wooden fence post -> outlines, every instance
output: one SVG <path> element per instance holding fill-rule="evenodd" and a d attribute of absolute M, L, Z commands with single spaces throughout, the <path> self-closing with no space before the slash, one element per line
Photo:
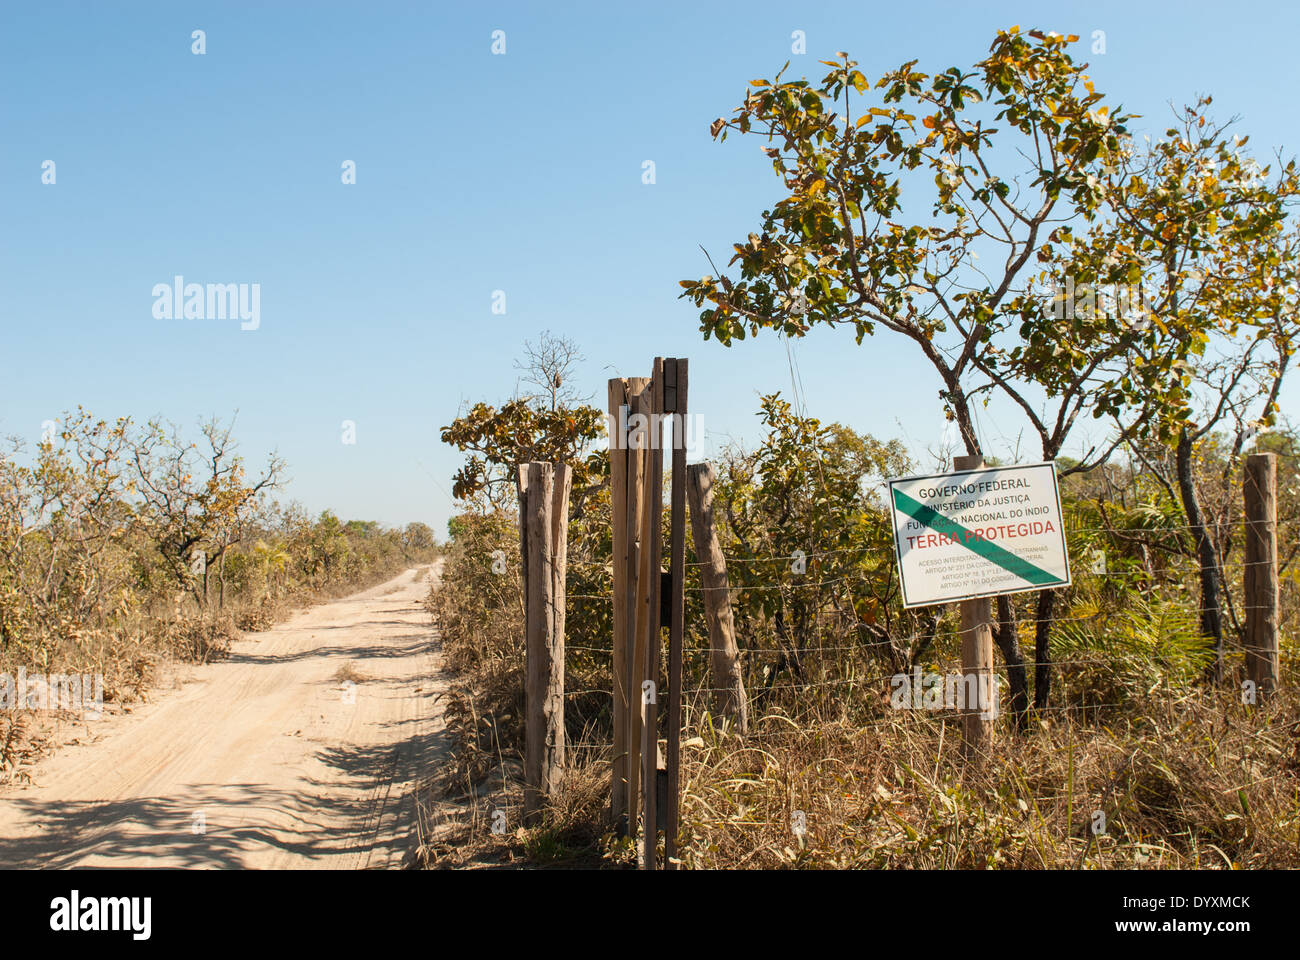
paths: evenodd
<path fill-rule="evenodd" d="M 729 720 L 742 736 L 748 733 L 748 707 L 740 666 L 730 599 L 726 562 L 714 525 L 713 494 L 715 475 L 710 463 L 691 464 L 687 469 L 687 488 L 695 550 L 700 567 L 709 640 L 712 685 L 715 689 L 714 704 L 719 714 Z"/>
<path fill-rule="evenodd" d="M 647 605 L 641 599 L 646 586 L 642 575 L 643 521 L 646 499 L 649 429 L 642 420 L 634 430 L 631 418 L 649 411 L 649 378 L 628 378 L 627 397 L 629 424 L 627 467 L 627 490 L 625 511 L 627 552 L 625 609 L 626 663 L 628 702 L 626 745 L 628 835 L 635 838 L 639 814 L 640 765 L 642 728 L 641 685 L 645 664 L 644 619 Z"/>
<path fill-rule="evenodd" d="M 964 693 L 962 712 L 963 752 L 968 757 L 986 754 L 991 746 L 995 705 L 993 699 L 998 695 L 993 679 L 992 603 L 988 596 L 960 601 L 960 624 L 962 675 L 961 689 Z M 985 465 L 982 455 L 954 456 L 954 470 L 978 470 Z M 970 704 L 973 695 L 977 701 Z"/>
<path fill-rule="evenodd" d="M 673 417 L 673 440 L 671 473 L 669 647 L 666 780 L 665 841 L 665 869 L 676 869 L 678 859 L 677 840 L 679 813 L 681 716 L 683 671 L 686 479 L 686 456 L 685 435 L 688 410 L 688 360 L 671 358 L 664 363 L 663 411 Z"/>
<path fill-rule="evenodd" d="M 626 408 L 628 385 L 626 378 L 615 378 L 608 381 L 610 483 L 611 491 L 613 621 L 613 653 L 612 660 L 613 682 L 613 748 L 611 779 L 611 824 L 619 836 L 628 835 L 628 806 L 627 729 L 630 704 L 627 666 L 628 536 L 627 513 L 628 491 L 628 453 L 625 433 L 627 422 Z"/>
<path fill-rule="evenodd" d="M 1246 457 L 1244 477 L 1245 538 L 1244 602 L 1246 608 L 1246 652 L 1247 676 L 1255 685 L 1257 702 L 1262 703 L 1276 690 L 1279 674 L 1279 590 L 1277 550 L 1276 491 L 1276 456 L 1270 452 Z"/>
<path fill-rule="evenodd" d="M 680 768 L 681 696 L 685 615 L 684 599 L 686 474 L 684 428 L 687 403 L 688 361 L 655 357 L 652 378 L 610 379 L 608 398 L 610 416 L 611 518 L 613 529 L 614 644 L 614 745 L 611 778 L 611 819 L 635 839 L 640 820 L 643 868 L 656 869 L 658 827 L 665 826 L 666 867 L 675 869 L 677 850 L 678 795 Z M 674 431 L 670 567 L 665 584 L 662 571 L 663 457 L 663 418 L 671 412 L 682 426 Z M 665 688 L 659 675 L 663 627 L 670 629 L 667 724 L 667 763 L 659 750 L 659 700 Z"/>
<path fill-rule="evenodd" d="M 567 562 L 567 537 L 568 505 L 572 476 L 568 465 L 533 462 L 519 467 L 520 507 L 526 562 L 526 619 L 525 782 L 524 801 L 526 822 L 535 820 L 545 800 L 556 795 L 565 763 L 564 681 L 565 577 Z"/>
<path fill-rule="evenodd" d="M 649 682 L 648 693 L 643 699 L 642 775 L 644 856 L 644 867 L 648 870 L 656 869 L 658 825 L 657 807 L 658 791 L 658 706 L 661 627 L 661 559 L 662 547 L 661 528 L 663 507 L 662 498 L 662 421 L 664 390 L 664 359 L 658 356 L 654 361 L 650 387 L 642 396 L 648 398 L 649 447 L 647 454 L 646 495 L 642 537 L 641 572 L 644 583 L 641 595 L 645 605 L 645 653 L 643 682 Z"/>

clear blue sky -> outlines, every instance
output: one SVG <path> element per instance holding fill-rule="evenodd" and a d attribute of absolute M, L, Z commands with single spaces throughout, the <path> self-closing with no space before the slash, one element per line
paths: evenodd
<path fill-rule="evenodd" d="M 1087 56 L 1097 86 L 1163 130 L 1169 103 L 1212 92 L 1219 115 L 1239 114 L 1257 152 L 1300 149 L 1300 113 L 1294 108 L 1299 13 L 1281 3 L 758 3 L 554 4 L 71 2 L 4 3 L 0 7 L 0 433 L 38 439 L 42 422 L 79 403 L 101 417 L 162 415 L 190 427 L 200 416 L 239 414 L 237 431 L 250 462 L 276 447 L 292 467 L 288 494 L 309 508 L 396 524 L 419 518 L 444 530 L 457 455 L 436 439 L 463 401 L 499 400 L 514 388 L 513 356 L 544 328 L 571 335 L 587 354 L 582 383 L 602 406 L 607 376 L 648 374 L 653 355 L 691 357 L 693 408 L 703 414 L 711 443 L 757 438 L 757 394 L 791 386 L 784 343 L 770 334 L 728 349 L 702 341 L 693 307 L 677 298 L 677 280 L 709 273 L 699 245 L 719 255 L 748 232 L 779 186 L 750 138 L 713 143 L 707 125 L 739 103 L 749 78 L 771 75 L 789 58 L 793 73 L 821 77 L 818 60 L 847 49 L 872 77 L 913 56 L 930 72 L 977 61 L 1001 26 L 1106 33 L 1107 53 Z M 850 336 L 822 328 L 794 347 L 811 413 L 925 449 L 941 432 L 934 374 L 885 336 L 855 348 Z M 151 289 L 181 273 L 188 281 L 261 283 L 261 329 L 221 320 L 155 320 Z M 1020 429 L 1010 410 L 986 419 L 990 441 Z M 808 54 L 791 57 L 791 31 L 806 31 Z M 491 55 L 492 30 L 506 31 L 507 55 Z M 342 161 L 356 161 L 357 185 L 340 184 Z M 341 420 L 356 421 L 357 444 L 341 443 Z M 206 31 L 206 55 L 191 54 L 192 30 Z M 57 185 L 41 184 L 43 161 L 56 161 Z M 495 289 L 507 293 L 507 315 L 490 312 Z M 642 161 L 656 162 L 657 183 L 641 184 Z"/>

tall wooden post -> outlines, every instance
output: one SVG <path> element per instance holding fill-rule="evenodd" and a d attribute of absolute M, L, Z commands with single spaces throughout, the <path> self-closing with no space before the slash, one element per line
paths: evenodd
<path fill-rule="evenodd" d="M 649 683 L 643 701 L 642 775 L 644 854 L 645 870 L 656 869 L 658 768 L 658 706 L 661 627 L 661 539 L 663 458 L 662 443 L 663 432 L 661 418 L 664 408 L 664 358 L 656 357 L 649 392 L 650 399 L 649 422 L 650 446 L 647 453 L 646 500 L 643 521 L 641 573 L 645 581 L 642 596 L 645 606 L 645 663 L 643 683 Z"/>
<path fill-rule="evenodd" d="M 625 749 L 628 790 L 628 835 L 635 837 L 640 813 L 639 792 L 641 780 L 642 686 L 645 659 L 644 620 L 647 605 L 641 598 L 647 584 L 642 576 L 643 520 L 647 498 L 646 482 L 648 462 L 649 429 L 645 420 L 635 419 L 637 415 L 646 416 L 650 410 L 649 378 L 628 378 L 627 396 L 629 423 L 627 466 L 626 526 L 627 568 L 627 591 L 625 597 L 626 666 L 628 699 Z"/>
<path fill-rule="evenodd" d="M 669 659 L 667 735 L 667 792 L 665 817 L 665 868 L 675 870 L 678 862 L 677 840 L 679 813 L 681 719 L 684 625 L 685 527 L 686 490 L 686 419 L 688 415 L 688 360 L 670 359 L 664 363 L 664 413 L 673 415 L 673 436 L 671 486 L 670 546 Z"/>
<path fill-rule="evenodd" d="M 617 826 L 624 811 L 627 836 L 636 837 L 640 820 L 644 868 L 656 869 L 658 826 L 664 824 L 667 868 L 676 868 L 684 622 L 686 455 L 684 426 L 687 409 L 688 361 L 655 357 L 652 377 L 609 381 L 614 587 L 615 742 L 610 813 Z M 674 430 L 670 566 L 665 587 L 662 570 L 663 454 L 663 418 L 668 412 L 676 415 L 681 426 Z M 665 689 L 669 692 L 667 725 L 668 757 L 665 765 L 659 750 L 659 705 Z M 670 628 L 668 685 L 660 683 L 661 630 Z"/>
<path fill-rule="evenodd" d="M 960 601 L 960 627 L 962 670 L 962 689 L 965 695 L 962 712 L 963 752 L 969 757 L 987 754 L 992 742 L 994 707 L 993 699 L 998 693 L 993 681 L 992 603 L 987 596 Z M 980 469 L 985 464 L 982 455 L 954 456 L 954 468 L 959 471 Z"/>
<path fill-rule="evenodd" d="M 526 821 L 535 821 L 544 801 L 557 793 L 565 762 L 564 683 L 565 578 L 567 563 L 567 515 L 572 476 L 568 465 L 533 462 L 519 467 L 520 508 L 526 561 L 526 629 L 525 782 L 524 801 Z"/>
<path fill-rule="evenodd" d="M 1246 458 L 1244 478 L 1245 545 L 1244 601 L 1246 608 L 1246 661 L 1248 678 L 1254 682 L 1258 699 L 1261 703 L 1273 693 L 1277 686 L 1279 674 L 1279 587 L 1277 552 L 1276 489 L 1276 457 L 1273 453 L 1252 454 Z"/>
<path fill-rule="evenodd" d="M 628 414 L 626 407 L 628 385 L 626 379 L 615 378 L 608 381 L 610 483 L 611 489 L 613 624 L 613 705 L 613 750 L 611 780 L 611 824 L 619 835 L 626 835 L 628 827 L 628 773 L 627 730 L 630 705 L 627 668 L 628 536 L 627 513 L 628 454 L 626 433 Z"/>
<path fill-rule="evenodd" d="M 700 569 L 710 649 L 711 685 L 715 690 L 714 702 L 716 711 L 732 723 L 736 731 L 743 735 L 748 733 L 748 712 L 731 607 L 726 562 L 714 525 L 713 492 L 715 473 L 710 463 L 691 464 L 687 469 L 687 486 L 694 543 Z"/>

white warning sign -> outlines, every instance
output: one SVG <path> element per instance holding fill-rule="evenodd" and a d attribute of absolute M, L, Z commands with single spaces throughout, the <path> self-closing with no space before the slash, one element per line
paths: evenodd
<path fill-rule="evenodd" d="M 904 606 L 909 607 L 1068 585 L 1071 581 L 1055 464 L 1047 462 L 888 480 L 888 485 Z"/>

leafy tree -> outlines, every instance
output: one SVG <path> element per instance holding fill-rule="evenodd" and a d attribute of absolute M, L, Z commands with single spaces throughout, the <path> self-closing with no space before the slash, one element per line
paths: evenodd
<path fill-rule="evenodd" d="M 239 455 L 232 424 L 223 424 L 214 418 L 200 425 L 203 446 L 185 441 L 176 427 L 154 419 L 132 443 L 132 489 L 142 502 L 158 552 L 177 583 L 190 590 L 202 607 L 208 604 L 209 571 L 215 564 L 219 571 L 218 607 L 224 600 L 224 557 L 231 546 L 241 541 L 249 525 L 267 505 L 267 496 L 282 485 L 285 463 L 273 453 L 257 477 L 247 482 L 243 458 Z"/>
<path fill-rule="evenodd" d="M 729 573 L 739 590 L 739 614 L 743 622 L 761 619 L 773 625 L 779 655 L 766 674 L 769 688 L 783 670 L 804 680 L 803 654 L 812 645 L 824 610 L 832 612 L 836 625 L 861 638 L 876 657 L 898 670 L 908 667 L 907 651 L 895 629 L 898 588 L 893 578 L 890 522 L 883 504 L 868 480 L 906 471 L 909 461 L 897 442 L 885 444 L 837 424 L 828 424 L 793 411 L 789 402 L 774 394 L 762 397 L 760 416 L 767 433 L 761 445 L 750 455 L 731 455 L 725 466 L 720 490 L 729 534 L 735 541 Z"/>
<path fill-rule="evenodd" d="M 123 459 L 129 453 L 128 421 L 122 418 L 113 423 L 96 419 L 79 407 L 76 413 L 63 416 L 58 433 L 41 440 L 32 462 L 25 464 L 17 459 L 23 444 L 11 440 L 11 452 L 0 455 L 0 623 L 0 648 L 90 623 L 103 624 L 118 606 L 118 598 L 135 576 L 124 545 L 137 524 L 137 513 L 125 499 L 127 490 L 123 478 Z"/>
<path fill-rule="evenodd" d="M 583 359 L 571 341 L 543 334 L 538 344 L 526 343 L 523 381 L 538 388 L 540 392 L 520 393 L 498 408 L 480 401 L 441 431 L 441 440 L 471 455 L 454 477 L 453 495 L 467 501 L 481 494 L 492 507 L 508 506 L 518 494 L 518 465 L 532 461 L 566 463 L 574 470 L 571 514 L 579 515 L 584 498 L 599 487 L 607 473 L 607 457 L 588 448 L 605 433 L 605 413 L 594 407 L 579 403 L 570 386 L 575 365 Z"/>
<path fill-rule="evenodd" d="M 434 549 L 437 544 L 432 530 L 427 524 L 420 522 L 412 522 L 407 525 L 403 533 L 403 544 L 407 549 L 425 551 Z"/>
<path fill-rule="evenodd" d="M 999 32 L 987 56 L 968 72 L 955 67 L 930 77 L 910 61 L 876 81 L 880 105 L 863 102 L 874 86 L 845 53 L 821 82 L 756 80 L 733 119 L 714 121 L 713 135 L 756 132 L 773 145 L 765 149 L 789 194 L 762 215 L 761 228 L 735 247 L 740 276 L 683 281 L 684 295 L 701 307 L 702 330 L 727 345 L 765 327 L 800 337 L 819 324 L 850 327 L 859 342 L 880 327 L 909 341 L 938 375 L 945 414 L 955 421 L 967 452 L 983 454 L 972 414 L 979 393 L 999 388 L 1023 409 L 1034 410 L 1008 366 L 1034 367 L 1035 378 L 1058 403 L 1055 415 L 1032 415 L 1047 460 L 1058 455 L 1081 410 L 1107 392 L 1093 382 L 1101 360 L 1078 362 L 1079 353 L 1054 348 L 1021 357 L 1013 352 L 1033 326 L 1050 327 L 1055 321 L 1035 283 L 1057 268 L 1051 246 L 1076 225 L 1085 230 L 1105 204 L 1103 172 L 1122 152 L 1128 116 L 1111 110 L 1065 47 L 1076 38 L 1016 29 Z M 998 639 L 1018 691 L 1026 685 L 1009 602 L 1000 602 Z M 1052 592 L 1042 593 L 1038 609 L 1039 701 L 1045 705 Z M 907 222 L 907 211 L 929 207 L 927 220 Z M 1127 348 L 1123 334 L 1107 342 L 1112 355 Z M 1081 341 L 1098 340 L 1080 318 L 1077 336 Z M 933 190 L 919 176 L 924 170 L 933 174 Z"/>
<path fill-rule="evenodd" d="M 740 274 L 683 281 L 684 294 L 700 307 L 703 332 L 727 345 L 765 328 L 800 337 L 819 324 L 852 328 L 858 341 L 882 328 L 910 342 L 939 377 L 941 401 L 969 453 L 983 455 L 972 412 L 980 396 L 999 391 L 1022 411 L 1040 439 L 1043 459 L 1056 459 L 1081 415 L 1122 417 L 1120 433 L 1102 449 L 1092 448 L 1068 469 L 1089 470 L 1134 436 L 1168 435 L 1188 400 L 1185 365 L 1206 338 L 1195 317 L 1175 314 L 1153 322 L 1127 302 L 1110 309 L 1075 309 L 1075 287 L 1091 305 L 1102 285 L 1140 283 L 1155 265 L 1157 249 L 1132 227 L 1134 210 L 1163 217 L 1155 230 L 1174 240 L 1225 224 L 1212 218 L 1197 195 L 1152 191 L 1127 128 L 1131 117 L 1108 105 L 1067 49 L 1077 36 L 1000 30 L 987 55 L 968 72 L 954 67 L 931 77 L 909 62 L 872 83 L 844 53 L 821 82 L 756 80 L 732 118 L 715 120 L 712 135 L 758 134 L 786 191 L 731 258 Z M 1047 663 L 1055 591 L 1042 591 L 1037 608 L 1035 703 L 1045 707 L 1050 681 Z M 1013 669 L 1019 657 L 1009 602 L 999 602 L 999 644 Z M 1227 177 L 1220 210 L 1236 205 L 1235 174 Z M 1267 206 L 1267 196 L 1251 195 L 1248 202 Z"/>
<path fill-rule="evenodd" d="M 1126 153 L 1108 188 L 1116 216 L 1109 255 L 1142 279 L 1144 347 L 1125 357 L 1133 384 L 1161 357 L 1155 369 L 1174 384 L 1157 410 L 1135 417 L 1134 405 L 1110 410 L 1131 450 L 1182 507 L 1195 542 L 1201 598 L 1200 629 L 1215 644 L 1214 676 L 1222 678 L 1225 636 L 1223 555 L 1228 531 L 1207 521 L 1197 476 L 1197 448 L 1225 428 L 1233 439 L 1221 460 L 1225 474 L 1236 470 L 1245 437 L 1275 423 L 1278 397 L 1300 334 L 1300 286 L 1296 263 L 1300 236 L 1287 211 L 1300 189 L 1294 161 L 1281 165 L 1275 177 L 1243 150 L 1247 138 L 1227 135 L 1230 124 L 1210 121 L 1208 96 L 1183 110 L 1176 124 L 1146 150 Z"/>
<path fill-rule="evenodd" d="M 878 79 L 879 107 L 860 102 L 874 87 L 846 53 L 816 87 L 806 81 L 756 80 L 734 119 L 715 121 L 712 130 L 724 140 L 730 130 L 761 135 L 788 195 L 762 214 L 761 227 L 735 248 L 740 278 L 708 276 L 683 283 L 684 295 L 702 307 L 702 330 L 726 345 L 766 327 L 799 337 L 817 325 L 852 328 L 859 343 L 879 327 L 909 340 L 938 374 L 945 411 L 957 424 L 968 453 L 982 453 L 973 418 L 971 393 L 1000 362 L 995 337 L 1042 312 L 1043 301 L 1029 286 L 1043 247 L 1070 223 L 1091 221 L 1105 201 L 1103 168 L 1119 159 L 1127 116 L 1109 109 L 1065 48 L 1072 38 L 1001 31 L 986 58 L 968 72 L 954 67 L 932 77 L 916 70 L 913 60 Z M 907 211 L 929 206 L 930 217 L 908 223 Z M 933 172 L 933 190 L 925 186 L 921 171 Z"/>

